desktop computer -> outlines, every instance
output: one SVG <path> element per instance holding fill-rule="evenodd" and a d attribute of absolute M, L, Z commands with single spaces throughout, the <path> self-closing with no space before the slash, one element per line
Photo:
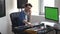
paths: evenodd
<path fill-rule="evenodd" d="M 45 19 L 51 20 L 54 21 L 59 22 L 59 11 L 57 7 L 47 7 L 46 5 L 45 10 Z"/>
<path fill-rule="evenodd" d="M 57 23 L 59 23 L 59 11 L 57 7 L 51 7 L 45 6 L 45 15 L 44 19 L 45 17 L 44 21 L 41 21 L 41 23 L 45 23 L 43 24 L 53 26 Z"/>

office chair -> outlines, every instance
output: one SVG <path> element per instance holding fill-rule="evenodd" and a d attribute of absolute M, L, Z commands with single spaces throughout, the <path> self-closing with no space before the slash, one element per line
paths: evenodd
<path fill-rule="evenodd" d="M 21 12 L 14 12 L 16 13 L 11 13 L 10 16 L 12 24 L 12 32 L 14 32 L 14 34 L 29 34 L 25 32 L 23 32 L 23 31 L 29 28 L 30 28 L 32 27 L 20 26 L 17 25 L 19 21 L 18 16 L 19 18 L 19 13 Z M 16 27 L 17 27 L 17 28 L 16 29 Z M 26 27 L 26 28 L 25 29 L 25 27 Z"/>
<path fill-rule="evenodd" d="M 12 24 L 12 32 L 16 33 L 15 34 L 19 32 L 15 31 L 14 27 L 18 27 L 17 23 L 18 25 L 17 21 L 18 23 L 18 17 L 20 12 L 14 12 L 16 13 L 11 13 L 10 16 Z"/>
<path fill-rule="evenodd" d="M 1 31 L 0 33 L 1 34 Z"/>

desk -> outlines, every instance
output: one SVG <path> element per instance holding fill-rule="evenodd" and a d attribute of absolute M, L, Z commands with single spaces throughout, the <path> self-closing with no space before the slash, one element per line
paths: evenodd
<path fill-rule="evenodd" d="M 60 22 L 60 15 L 59 18 L 59 22 L 57 22 L 50 20 L 45 19 L 45 16 L 43 15 L 41 15 L 37 16 L 32 16 L 32 19 L 31 20 L 34 25 L 36 21 L 37 24 L 37 21 L 39 25 L 39 21 L 41 23 L 45 23 L 43 24 L 48 25 L 55 28 L 56 24 L 59 24 Z M 56 26 L 58 27 L 58 30 L 60 30 L 58 26 L 60 25 Z"/>
<path fill-rule="evenodd" d="M 54 28 L 56 33 L 57 34 L 58 31 L 60 31 L 60 19 L 59 17 L 59 22 L 57 22 L 50 20 L 45 19 L 45 17 L 43 15 L 39 17 L 42 17 L 40 18 L 41 20 L 40 19 L 41 23 L 45 23 L 43 24 L 48 25 Z"/>
<path fill-rule="evenodd" d="M 33 28 L 28 26 L 23 26 L 15 27 L 15 30 L 18 32 L 23 33 L 26 29 L 27 33 L 29 30 L 30 33 L 34 32 L 37 32 L 37 34 L 45 34 L 51 31 L 52 31 L 54 30 L 50 28 L 46 28 L 45 27 L 44 24 L 40 24 L 38 25 L 34 25 Z M 43 27 L 44 27 L 44 28 L 40 28 Z M 31 28 L 31 29 L 30 30 L 30 28 Z M 28 31 L 27 32 L 27 30 L 28 30 Z M 31 31 L 32 29 L 32 32 Z"/>
<path fill-rule="evenodd" d="M 48 25 L 52 27 L 55 27 L 55 25 L 60 23 L 60 15 L 59 18 L 59 22 L 53 22 L 55 21 L 45 19 L 45 16 L 43 15 L 39 15 L 37 16 L 33 15 L 31 19 L 31 21 L 34 25 L 36 21 L 37 24 L 37 21 L 39 25 L 39 21 L 41 23 L 45 23 L 43 24 Z M 59 26 L 58 24 L 57 28 Z M 58 30 L 60 30 L 59 27 Z"/>
<path fill-rule="evenodd" d="M 60 24 L 55 24 L 54 27 L 51 27 L 55 29 L 55 33 L 58 34 L 58 31 L 60 31 Z"/>
<path fill-rule="evenodd" d="M 45 34 L 49 33 L 55 29 L 52 28 L 45 28 L 43 29 L 39 28 L 41 29 L 37 28 L 32 29 L 34 28 L 31 29 L 31 30 L 36 32 L 38 34 Z M 30 30 L 30 29 L 29 28 L 29 30 Z"/>

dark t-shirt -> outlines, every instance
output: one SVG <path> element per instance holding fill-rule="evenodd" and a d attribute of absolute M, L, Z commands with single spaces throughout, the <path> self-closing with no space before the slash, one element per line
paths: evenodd
<path fill-rule="evenodd" d="M 26 15 L 27 16 L 25 12 L 23 11 L 21 11 L 19 15 L 19 19 L 18 26 L 24 26 L 26 24 L 22 21 L 25 20 L 27 19 Z"/>

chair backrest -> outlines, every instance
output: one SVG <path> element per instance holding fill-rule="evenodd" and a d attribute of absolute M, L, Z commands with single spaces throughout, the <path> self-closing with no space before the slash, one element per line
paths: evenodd
<path fill-rule="evenodd" d="M 1 31 L 0 33 L 1 34 Z"/>
<path fill-rule="evenodd" d="M 10 16 L 12 24 L 12 27 L 17 27 L 19 25 L 17 25 L 19 20 L 18 19 L 19 13 L 21 12 L 14 12 L 16 13 L 11 13 Z"/>

